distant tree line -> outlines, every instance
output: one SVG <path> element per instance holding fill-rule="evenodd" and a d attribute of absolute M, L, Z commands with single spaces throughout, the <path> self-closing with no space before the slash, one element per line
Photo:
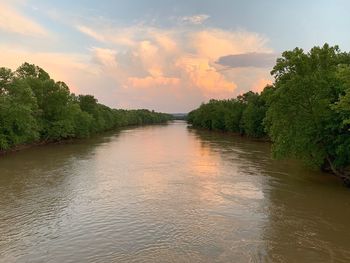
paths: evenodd
<path fill-rule="evenodd" d="M 332 172 L 343 179 L 345 183 L 350 184 L 350 53 L 341 52 L 337 46 L 331 47 L 327 43 L 322 47 L 315 47 L 306 53 L 300 47 L 290 51 L 285 51 L 277 61 L 271 73 L 275 80 L 272 86 L 268 86 L 260 93 L 248 92 L 231 100 L 212 100 L 202 105 L 197 109 L 189 113 L 188 120 L 193 126 L 213 130 L 234 132 L 257 138 L 269 138 L 273 144 L 273 155 L 278 158 L 289 157 L 301 159 L 306 163 Z"/>
<path fill-rule="evenodd" d="M 186 120 L 187 118 L 187 114 L 185 113 L 172 113 L 174 114 L 170 114 L 172 115 L 174 120 Z"/>
<path fill-rule="evenodd" d="M 112 109 L 100 103 L 91 95 L 76 95 L 70 92 L 69 88 L 65 83 L 60 81 L 56 82 L 41 68 L 32 64 L 24 63 L 14 72 L 7 68 L 1 67 L 0 70 L 0 151 L 7 150 L 18 145 L 39 142 L 46 142 L 58 141 L 71 138 L 82 138 L 90 136 L 90 135 L 128 125 L 140 125 L 166 122 L 172 118 L 170 115 L 147 110 L 130 110 Z"/>

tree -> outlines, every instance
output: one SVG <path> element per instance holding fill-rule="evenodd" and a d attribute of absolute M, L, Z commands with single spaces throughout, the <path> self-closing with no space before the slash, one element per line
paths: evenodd
<path fill-rule="evenodd" d="M 1 67 L 0 70 L 0 95 L 5 93 L 8 87 L 11 83 L 13 79 L 14 75 L 15 74 L 11 71 L 12 70 L 7 68 Z"/>
<path fill-rule="evenodd" d="M 267 108 L 265 102 L 262 97 L 257 93 L 251 92 L 245 96 L 246 103 L 246 107 L 244 109 L 241 120 L 241 126 L 245 134 L 249 136 L 258 138 L 266 136 L 265 129 L 263 123 L 265 116 Z"/>
<path fill-rule="evenodd" d="M 33 114 L 37 107 L 35 98 L 30 88 L 27 83 L 21 80 L 15 80 L 7 85 L 5 94 L 0 94 L 0 149 L 8 149 L 16 145 L 34 141 L 39 138 L 39 128 L 36 120 Z"/>
<path fill-rule="evenodd" d="M 17 69 L 15 73 L 16 77 L 24 79 L 27 78 L 31 78 L 43 80 L 49 80 L 50 78 L 49 74 L 41 68 L 32 64 L 25 62 Z"/>
<path fill-rule="evenodd" d="M 77 138 L 86 137 L 93 133 L 100 132 L 122 126 L 165 122 L 171 119 L 171 115 L 145 110 L 114 110 L 100 103 L 91 95 L 81 95 L 77 96 L 70 93 L 68 85 L 60 81 L 56 82 L 41 68 L 32 64 L 24 63 L 14 72 L 6 68 L 0 68 L 0 150 L 7 150 L 19 144 L 29 143 L 39 141 L 60 141 L 69 138 Z"/>
<path fill-rule="evenodd" d="M 350 163 L 346 162 L 339 162 L 339 148 L 343 140 L 338 140 L 343 136 L 349 139 L 349 133 L 340 127 L 341 117 L 332 107 L 338 101 L 340 96 L 345 93 L 346 88 L 339 77 L 339 68 L 344 64 L 350 65 L 350 57 L 349 53 L 342 53 L 337 46 L 331 47 L 326 44 L 322 47 L 314 47 L 307 54 L 300 48 L 284 52 L 277 62 L 271 73 L 275 78 L 274 91 L 269 100 L 267 113 L 265 121 L 269 135 L 273 142 L 273 152 L 276 157 L 293 157 L 298 158 L 309 164 L 319 167 L 329 167 L 334 173 L 343 178 L 347 177 L 341 170 Z"/>

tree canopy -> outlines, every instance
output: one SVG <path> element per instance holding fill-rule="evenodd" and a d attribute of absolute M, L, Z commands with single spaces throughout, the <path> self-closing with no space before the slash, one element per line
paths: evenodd
<path fill-rule="evenodd" d="M 170 115 L 147 110 L 126 110 L 112 109 L 99 103 L 98 100 L 91 95 L 81 95 L 77 96 L 71 93 L 68 86 L 63 82 L 60 81 L 56 82 L 41 68 L 32 64 L 24 63 L 14 72 L 6 68 L 0 68 L 0 150 L 7 150 L 19 144 L 31 143 L 41 141 L 58 141 L 70 138 L 80 138 L 89 136 L 93 134 L 123 126 L 149 124 L 165 122 L 171 119 Z"/>
<path fill-rule="evenodd" d="M 213 100 L 201 106 L 189 114 L 189 121 L 194 126 L 212 130 L 233 131 L 253 137 L 261 137 L 268 136 L 273 144 L 273 155 L 278 158 L 286 158 L 290 157 L 300 159 L 306 163 L 326 170 L 330 170 L 349 183 L 350 151 L 350 53 L 341 52 L 337 45 L 333 47 L 326 44 L 321 47 L 314 47 L 308 53 L 299 48 L 283 52 L 282 57 L 277 59 L 276 64 L 271 72 L 275 80 L 272 86 L 267 86 L 260 94 L 248 92 L 234 99 L 221 101 Z"/>

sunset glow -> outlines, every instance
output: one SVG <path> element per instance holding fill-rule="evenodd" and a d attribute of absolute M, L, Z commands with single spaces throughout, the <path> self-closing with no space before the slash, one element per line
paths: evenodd
<path fill-rule="evenodd" d="M 267 84 L 273 83 L 270 74 L 272 63 L 280 54 L 281 50 L 289 48 L 287 32 L 278 28 L 274 31 L 266 26 L 273 21 L 268 18 L 260 21 L 262 14 L 257 13 L 261 4 L 250 5 L 251 13 L 256 13 L 255 22 L 258 26 L 251 26 L 251 20 L 238 20 L 240 8 L 247 8 L 246 4 L 226 2 L 218 7 L 225 22 L 218 15 L 218 10 L 203 4 L 199 11 L 186 8 L 196 3 L 192 1 L 180 3 L 178 8 L 168 8 L 156 1 L 145 1 L 130 3 L 126 1 L 106 1 L 103 8 L 95 4 L 87 5 L 82 1 L 76 1 L 70 6 L 69 1 L 46 2 L 38 0 L 4 0 L 0 5 L 0 58 L 4 66 L 14 69 L 25 61 L 36 64 L 46 69 L 54 79 L 65 81 L 74 93 L 93 94 L 102 102 L 112 107 L 147 108 L 168 112 L 187 112 L 212 98 L 219 99 L 231 98 L 249 90 L 260 92 Z M 300 40 L 307 34 L 313 38 L 312 43 L 329 41 L 325 34 L 314 34 L 318 20 L 314 17 L 304 32 L 298 32 Z M 334 32 L 332 39 L 343 46 L 349 45 L 348 36 L 339 30 Z M 309 42 L 304 40 L 294 43 L 309 48 Z M 137 11 L 127 12 L 138 8 L 143 11 L 141 16 Z M 324 10 L 321 3 L 318 7 L 321 14 Z M 285 26 L 291 27 L 296 17 Z M 307 16 L 304 10 L 299 16 Z M 266 10 L 267 14 L 271 14 L 272 10 Z M 113 10 L 118 13 L 113 16 Z"/>

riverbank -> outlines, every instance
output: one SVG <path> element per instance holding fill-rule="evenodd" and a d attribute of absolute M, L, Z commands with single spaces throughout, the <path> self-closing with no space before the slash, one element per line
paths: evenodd
<path fill-rule="evenodd" d="M 273 143 L 272 140 L 268 137 L 267 136 L 258 138 L 249 136 L 245 134 L 237 133 L 239 132 L 234 132 L 218 130 L 212 130 L 204 128 L 198 127 L 194 127 L 193 125 L 189 125 L 187 128 L 191 130 L 210 133 L 213 134 L 222 135 L 230 137 L 237 137 L 244 138 L 251 141 L 258 142 L 267 143 L 271 145 L 272 147 Z M 318 168 L 311 165 L 312 166 L 303 164 L 313 170 L 318 169 L 319 170 L 325 174 L 336 177 L 340 180 L 342 181 L 342 182 L 345 186 L 350 188 L 350 167 L 343 169 L 340 174 L 335 172 L 334 169 L 331 168 L 328 163 L 325 163 L 322 167 Z M 271 152 L 271 156 L 273 154 L 272 150 Z M 294 158 L 297 159 L 299 158 Z"/>
<path fill-rule="evenodd" d="M 14 151 L 34 145 L 39 144 L 45 144 L 48 142 L 59 142 L 71 139 L 80 138 L 84 138 L 109 130 L 131 125 L 139 125 L 159 123 L 165 122 L 172 119 L 171 115 L 144 109 L 134 110 L 114 109 L 102 104 L 92 95 L 76 95 L 70 92 L 69 88 L 64 82 L 51 79 L 48 73 L 41 68 L 32 64 L 24 63 L 14 72 L 10 69 L 4 68 L 0 68 L 0 77 L 2 80 L 0 90 L 0 151 Z"/>
<path fill-rule="evenodd" d="M 206 103 L 201 104 L 198 108 L 188 114 L 188 121 L 195 126 L 213 130 L 218 130 L 242 133 L 251 137 L 259 138 L 268 136 L 273 144 L 272 151 L 275 158 L 297 158 L 307 165 L 317 167 L 323 170 L 330 170 L 348 186 L 350 179 L 350 116 L 349 111 L 350 91 L 349 87 L 350 65 L 350 52 L 341 52 L 338 46 L 330 46 L 326 43 L 322 47 L 316 46 L 307 52 L 299 48 L 283 52 L 281 58 L 277 59 L 276 63 L 271 72 L 275 82 L 267 86 L 260 92 L 249 91 L 234 98 L 225 100 L 217 100 L 213 99 Z"/>
<path fill-rule="evenodd" d="M 131 125 L 123 126 L 113 129 L 104 131 L 100 133 L 94 134 L 88 137 L 82 138 L 73 138 L 63 139 L 59 141 L 41 141 L 30 143 L 25 144 L 17 145 L 15 147 L 5 150 L 0 150 L 0 157 L 9 154 L 14 153 L 31 148 L 35 147 L 39 147 L 49 145 L 53 145 L 58 144 L 56 145 L 63 144 L 68 144 L 74 142 L 88 139 L 92 137 L 102 135 L 109 132 L 121 130 L 124 128 L 137 127 L 153 125 L 167 124 L 170 120 L 169 121 L 150 124 L 140 125 Z"/>
<path fill-rule="evenodd" d="M 198 130 L 201 131 L 205 131 L 209 132 L 214 133 L 225 135 L 232 136 L 240 137 L 249 139 L 253 141 L 259 142 L 263 142 L 272 143 L 271 139 L 267 136 L 261 137 L 256 137 L 248 136 L 248 135 L 237 132 L 220 130 L 212 130 L 205 128 L 192 126 L 191 123 L 187 122 L 189 124 L 188 129 Z"/>

